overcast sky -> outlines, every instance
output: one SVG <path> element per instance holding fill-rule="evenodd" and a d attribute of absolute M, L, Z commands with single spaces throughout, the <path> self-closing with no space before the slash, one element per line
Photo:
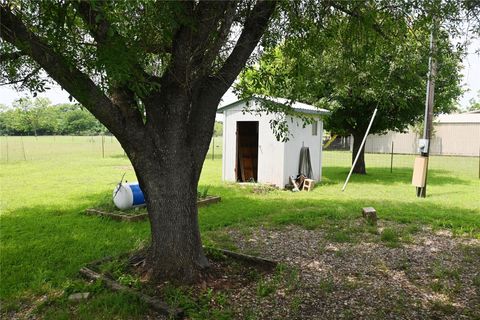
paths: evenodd
<path fill-rule="evenodd" d="M 468 107 L 470 99 L 477 98 L 477 94 L 480 90 L 480 58 L 479 54 L 474 52 L 480 52 L 480 40 L 476 38 L 471 44 L 468 50 L 469 53 L 463 62 L 464 68 L 462 72 L 464 76 L 463 82 L 464 88 L 468 90 L 459 101 L 460 106 L 464 109 Z M 0 104 L 11 106 L 13 101 L 22 97 L 33 97 L 29 92 L 17 92 L 10 86 L 0 86 Z M 37 94 L 41 97 L 48 97 L 53 104 L 65 103 L 69 103 L 68 93 L 56 85 L 52 85 L 52 88 L 44 93 Z M 220 105 L 224 105 L 235 101 L 237 99 L 230 89 L 225 95 Z"/>

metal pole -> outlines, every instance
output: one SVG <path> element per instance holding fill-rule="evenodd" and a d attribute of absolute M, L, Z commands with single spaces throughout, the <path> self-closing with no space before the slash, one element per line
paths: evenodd
<path fill-rule="evenodd" d="M 357 154 L 353 163 L 350 171 L 344 184 L 342 188 L 342 191 L 344 191 L 347 185 L 352 173 L 357 161 L 366 141 L 366 139 L 369 133 L 370 129 L 372 125 L 377 112 L 377 108 L 375 108 L 374 112 L 371 119 L 368 127 L 364 137 L 360 146 L 357 152 Z"/>
<path fill-rule="evenodd" d="M 430 45 L 429 68 L 428 75 L 426 92 L 425 113 L 425 120 L 423 134 L 423 139 L 426 139 L 428 142 L 426 147 L 421 154 L 424 157 L 429 157 L 430 143 L 432 130 L 433 112 L 434 100 L 435 80 L 437 68 L 436 60 L 435 56 L 436 52 L 435 36 L 436 28 L 436 22 L 434 18 L 433 26 L 430 37 Z M 425 182 L 424 187 L 417 187 L 417 197 L 426 197 L 427 180 L 428 172 L 428 158 L 427 161 L 427 165 L 425 177 Z"/>
<path fill-rule="evenodd" d="M 390 169 L 390 173 L 394 172 L 393 171 L 393 161 L 394 147 L 394 143 L 392 140 L 391 147 L 391 154 Z"/>

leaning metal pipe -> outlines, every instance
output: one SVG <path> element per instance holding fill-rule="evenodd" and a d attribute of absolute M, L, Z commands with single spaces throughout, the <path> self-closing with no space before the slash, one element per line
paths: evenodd
<path fill-rule="evenodd" d="M 352 173 L 360 154 L 361 150 L 362 150 L 365 143 L 370 130 L 377 112 L 377 108 L 375 108 L 374 112 L 371 119 L 368 127 L 366 132 L 359 149 L 358 148 L 357 154 L 353 163 L 350 171 L 344 184 L 342 188 L 342 192 L 345 190 L 350 178 Z"/>

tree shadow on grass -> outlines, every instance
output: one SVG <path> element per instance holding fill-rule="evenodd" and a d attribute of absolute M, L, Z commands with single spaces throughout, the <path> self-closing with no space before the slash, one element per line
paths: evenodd
<path fill-rule="evenodd" d="M 1 299 L 22 295 L 26 292 L 37 294 L 42 294 L 52 287 L 62 287 L 63 283 L 72 277 L 76 276 L 80 267 L 91 261 L 105 256 L 114 255 L 133 249 L 149 237 L 149 227 L 147 221 L 133 224 L 125 224 L 99 217 L 83 215 L 88 203 L 94 204 L 103 197 L 103 193 L 96 193 L 77 199 L 72 199 L 68 208 L 52 205 L 42 205 L 18 208 L 2 215 L 2 219 L 0 236 L 2 248 L 0 258 L 0 263 L 2 271 L 2 285 L 0 291 Z"/>
<path fill-rule="evenodd" d="M 109 158 L 124 159 L 128 159 L 128 157 L 126 155 L 122 154 L 111 154 L 113 155 L 108 155 Z"/>

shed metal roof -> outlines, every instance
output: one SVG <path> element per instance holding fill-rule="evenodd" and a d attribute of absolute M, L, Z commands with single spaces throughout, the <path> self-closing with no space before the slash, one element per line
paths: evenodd
<path fill-rule="evenodd" d="M 279 104 L 290 105 L 293 111 L 300 113 L 309 114 L 324 115 L 330 113 L 330 111 L 307 104 L 299 102 L 291 102 L 290 100 L 283 98 L 268 97 L 252 96 L 252 97 L 240 100 L 221 107 L 217 109 L 217 113 L 224 113 L 224 111 L 233 107 L 243 102 L 254 100 L 267 100 L 271 102 L 277 103 Z"/>

